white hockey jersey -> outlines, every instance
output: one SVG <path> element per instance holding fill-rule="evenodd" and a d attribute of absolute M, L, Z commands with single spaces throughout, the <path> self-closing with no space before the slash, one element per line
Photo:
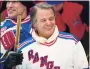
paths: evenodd
<path fill-rule="evenodd" d="M 46 39 L 42 37 L 40 37 L 36 34 L 35 33 L 34 29 L 32 32 L 32 37 L 34 38 L 30 38 L 25 41 L 21 43 L 18 49 L 18 51 L 22 51 L 24 59 L 23 60 L 22 65 L 20 65 L 16 66 L 16 69 L 86 69 L 88 68 L 88 64 L 85 52 L 83 47 L 80 41 L 79 41 L 72 35 L 68 33 L 62 32 L 59 33 L 57 28 L 56 26 L 55 31 L 52 36 L 48 39 Z"/>

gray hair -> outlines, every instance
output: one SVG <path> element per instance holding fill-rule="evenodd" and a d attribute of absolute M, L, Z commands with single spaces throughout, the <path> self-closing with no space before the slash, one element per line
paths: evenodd
<path fill-rule="evenodd" d="M 31 20 L 33 25 L 37 20 L 36 17 L 36 15 L 38 8 L 43 9 L 47 9 L 51 8 L 53 11 L 53 12 L 55 16 L 55 11 L 52 5 L 45 3 L 39 3 L 35 5 L 32 9 L 31 14 Z"/>

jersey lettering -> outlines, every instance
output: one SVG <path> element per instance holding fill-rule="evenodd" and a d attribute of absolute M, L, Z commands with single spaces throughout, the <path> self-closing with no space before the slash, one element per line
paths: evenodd
<path fill-rule="evenodd" d="M 60 66 L 54 66 L 54 61 L 47 61 L 48 57 L 47 55 L 45 56 L 41 56 L 40 58 L 38 53 L 37 51 L 34 55 L 34 51 L 32 50 L 31 49 L 28 53 L 28 57 L 29 61 L 32 60 L 34 61 L 32 62 L 33 64 L 39 62 L 40 62 L 40 67 L 44 67 L 45 65 L 46 69 L 60 69 Z"/>
<path fill-rule="evenodd" d="M 29 61 L 34 57 L 33 52 L 33 50 L 30 50 L 28 53 Z"/>
<path fill-rule="evenodd" d="M 49 61 L 47 64 L 47 68 L 45 69 L 52 69 L 54 65 L 54 61 Z"/>
<path fill-rule="evenodd" d="M 34 59 L 33 62 L 34 63 L 39 61 L 39 58 L 38 53 L 35 53 Z"/>
<path fill-rule="evenodd" d="M 41 62 L 40 67 L 43 67 L 45 65 L 46 67 L 47 64 L 47 60 L 48 56 L 45 56 L 40 58 Z"/>
<path fill-rule="evenodd" d="M 54 69 L 60 69 L 60 67 L 59 66 L 55 66 Z"/>

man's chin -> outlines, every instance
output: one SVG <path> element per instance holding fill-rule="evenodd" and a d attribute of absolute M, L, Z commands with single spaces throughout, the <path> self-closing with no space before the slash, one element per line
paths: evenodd
<path fill-rule="evenodd" d="M 7 16 L 12 19 L 17 19 L 17 17 L 15 16 L 9 16 L 11 15 Z"/>

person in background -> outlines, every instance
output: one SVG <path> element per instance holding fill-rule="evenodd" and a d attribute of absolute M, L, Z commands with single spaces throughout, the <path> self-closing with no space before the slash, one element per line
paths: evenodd
<path fill-rule="evenodd" d="M 30 14 L 30 10 L 29 8 L 35 5 L 33 3 L 32 1 L 23 1 L 13 0 L 9 0 L 7 1 L 3 1 L 3 4 L 6 5 L 7 13 L 7 17 L 2 23 L 1 21 L 0 30 L 1 34 L 0 39 L 0 46 L 1 44 L 0 49 L 0 69 L 8 69 L 8 68 L 10 69 L 14 66 L 20 64 L 21 64 L 23 57 L 22 59 L 22 54 L 20 53 L 12 53 L 10 54 L 6 57 L 4 57 L 7 51 L 12 51 L 14 50 L 15 38 L 16 30 L 17 20 L 17 16 L 20 15 L 21 17 L 21 25 L 20 27 L 21 29 L 19 43 L 23 43 L 21 42 L 25 40 L 29 37 L 31 37 L 30 34 L 28 36 L 29 31 L 30 32 L 32 24 L 31 24 L 30 20 L 30 16 L 29 12 Z M 14 31 L 9 31 L 9 30 L 13 30 Z M 3 9 L 3 6 L 2 7 Z"/>
<path fill-rule="evenodd" d="M 31 20 L 33 25 L 33 29 L 31 33 L 32 37 L 27 39 L 25 42 L 29 41 L 27 40 L 32 40 L 26 45 L 22 45 L 19 49 L 18 47 L 18 51 L 22 51 L 23 55 L 23 60 L 22 65 L 18 65 L 17 64 L 16 69 L 88 69 L 88 63 L 84 49 L 80 41 L 78 41 L 76 37 L 74 35 L 67 33 L 63 32 L 59 32 L 57 27 L 55 23 L 55 19 L 56 17 L 54 7 L 53 9 L 52 5 L 45 3 L 39 3 L 35 5 L 32 9 L 31 16 Z"/>
<path fill-rule="evenodd" d="M 30 18 L 30 13 L 29 15 L 30 11 L 30 7 L 34 6 L 34 3 L 31 1 L 16 1 L 18 0 L 14 1 L 16 0 L 12 1 L 13 0 L 9 1 L 11 0 L 3 2 L 4 5 L 6 5 L 7 12 L 7 16 L 5 20 L 2 22 L 1 21 L 1 25 L 2 29 L 1 27 L 1 32 L 3 32 L 9 28 L 15 26 L 17 24 L 17 20 L 16 20 L 18 15 L 21 15 L 21 19 L 22 19 L 21 23 L 21 27 L 28 31 L 29 31 L 31 27 Z M 3 8 L 3 7 L 2 6 L 2 8 Z M 29 28 L 29 26 L 30 26 L 30 27 Z"/>
<path fill-rule="evenodd" d="M 64 2 L 63 9 L 63 13 L 62 11 L 61 17 L 64 23 L 67 27 L 67 31 L 65 32 L 68 32 L 76 36 L 81 42 L 85 50 L 87 57 L 88 59 L 89 57 L 88 58 L 89 55 L 89 27 L 88 23 L 89 19 L 88 21 L 89 17 L 88 19 L 89 12 L 88 8 L 89 10 L 89 1 L 70 1 L 72 2 L 68 1 L 66 2 Z"/>

